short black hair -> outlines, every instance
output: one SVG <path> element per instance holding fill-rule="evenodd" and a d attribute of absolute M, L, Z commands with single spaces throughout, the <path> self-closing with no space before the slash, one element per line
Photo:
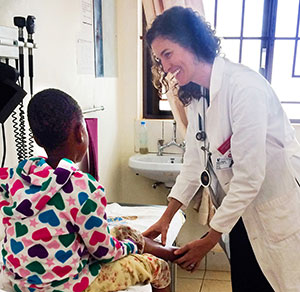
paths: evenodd
<path fill-rule="evenodd" d="M 81 109 L 77 102 L 73 98 L 63 91 L 56 89 L 46 89 L 36 94 L 29 102 L 27 112 L 29 124 L 33 134 L 42 146 L 48 150 L 53 150 L 62 145 L 68 138 L 73 120 L 80 122 L 83 117 Z"/>

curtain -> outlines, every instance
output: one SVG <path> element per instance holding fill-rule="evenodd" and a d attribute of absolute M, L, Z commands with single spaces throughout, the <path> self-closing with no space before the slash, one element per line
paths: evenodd
<path fill-rule="evenodd" d="M 80 169 L 83 171 L 90 173 L 98 182 L 99 178 L 98 159 L 98 119 L 96 118 L 85 118 L 86 125 L 88 134 L 89 142 L 88 150 L 86 156 L 83 160 L 82 164 L 80 165 Z"/>
<path fill-rule="evenodd" d="M 203 5 L 202 0 L 143 0 L 143 7 L 147 23 L 147 27 L 150 27 L 154 19 L 160 14 L 164 11 L 174 6 L 178 6 L 189 7 L 198 12 L 202 16 L 204 16 L 204 9 Z M 167 96 L 174 118 L 176 121 L 179 130 L 181 134 L 185 137 L 186 130 L 187 126 L 187 119 L 185 109 L 178 97 L 176 93 L 170 89 L 167 94 Z"/>

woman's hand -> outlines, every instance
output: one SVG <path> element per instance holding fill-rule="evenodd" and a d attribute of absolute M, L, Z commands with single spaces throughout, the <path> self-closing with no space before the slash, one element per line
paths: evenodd
<path fill-rule="evenodd" d="M 178 72 L 176 70 L 175 74 L 168 72 L 165 78 L 168 83 L 169 87 L 169 92 L 168 90 L 167 95 L 170 94 L 177 96 L 178 94 L 179 87 L 178 82 L 176 78 L 176 76 Z"/>
<path fill-rule="evenodd" d="M 196 270 L 200 264 L 201 261 L 206 254 L 217 244 L 222 234 L 212 229 L 211 229 L 207 235 L 203 238 L 191 242 L 179 249 L 174 252 L 175 255 L 183 255 L 179 259 L 174 262 L 178 264 L 184 269 L 192 272 Z"/>
<path fill-rule="evenodd" d="M 145 231 L 141 234 L 144 234 L 142 235 L 149 238 L 154 239 L 161 234 L 161 241 L 162 245 L 166 245 L 167 232 L 169 228 L 169 225 L 173 217 L 177 211 L 182 205 L 182 203 L 177 200 L 173 198 L 171 198 L 167 208 L 159 220 Z"/>
<path fill-rule="evenodd" d="M 155 239 L 157 237 L 161 234 L 161 239 L 162 245 L 165 245 L 166 243 L 167 232 L 169 228 L 169 222 L 162 217 L 158 220 L 158 221 L 147 229 L 147 230 L 142 233 L 142 235 L 151 239 Z"/>

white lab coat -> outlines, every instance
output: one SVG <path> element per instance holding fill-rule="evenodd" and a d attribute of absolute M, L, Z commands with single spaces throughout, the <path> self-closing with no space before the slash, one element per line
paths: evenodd
<path fill-rule="evenodd" d="M 233 63 L 222 57 L 216 57 L 213 66 L 210 88 L 210 105 L 206 111 L 206 130 L 212 154 L 212 162 L 217 176 L 226 196 L 210 223 L 212 228 L 223 233 L 229 233 L 241 215 L 256 257 L 263 272 L 275 291 L 287 292 L 300 291 L 300 189 L 296 182 L 295 177 L 300 181 L 300 147 L 294 135 L 294 130 L 284 112 L 278 99 L 269 84 L 261 75 L 242 65 Z M 186 138 L 186 150 L 183 168 L 169 196 L 182 202 L 184 207 L 188 205 L 199 186 L 199 177 L 204 167 L 203 162 L 204 156 L 201 147 L 204 143 L 196 140 L 195 135 L 199 130 L 198 113 L 203 117 L 203 97 L 200 101 L 194 100 L 188 107 L 188 128 Z M 216 169 L 218 158 L 230 157 L 232 154 L 233 165 L 225 169 Z M 231 135 L 231 148 L 223 155 L 217 150 Z"/>

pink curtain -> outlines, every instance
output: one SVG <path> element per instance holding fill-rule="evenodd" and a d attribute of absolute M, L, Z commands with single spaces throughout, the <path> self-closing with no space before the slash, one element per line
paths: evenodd
<path fill-rule="evenodd" d="M 202 16 L 204 17 L 204 9 L 203 5 L 202 0 L 143 0 L 143 7 L 146 19 L 147 25 L 149 28 L 155 18 L 164 11 L 174 6 L 178 6 L 189 7 L 198 12 Z M 176 121 L 180 132 L 184 137 L 186 133 L 187 125 L 187 119 L 185 109 L 178 97 L 172 90 L 168 90 L 167 96 L 174 118 Z"/>
<path fill-rule="evenodd" d="M 89 144 L 87 156 L 87 172 L 91 174 L 96 180 L 99 180 L 98 156 L 98 119 L 96 118 L 85 118 L 89 139 Z"/>

